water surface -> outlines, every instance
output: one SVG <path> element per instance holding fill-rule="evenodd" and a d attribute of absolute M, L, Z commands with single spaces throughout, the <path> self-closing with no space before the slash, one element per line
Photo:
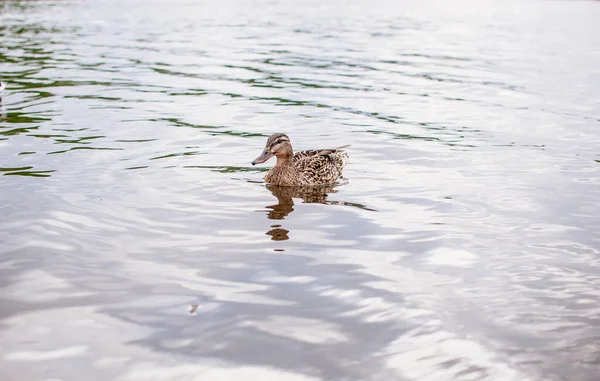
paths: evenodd
<path fill-rule="evenodd" d="M 382 380 L 449 381 L 486 380 L 595 381 L 600 373 L 600 162 L 598 132 L 600 121 L 600 3 L 592 1 L 448 2 L 362 1 L 116 1 L 0 2 L 0 76 L 6 84 L 0 108 L 0 380 Z M 341 185 L 304 194 L 268 187 L 260 180 L 270 165 L 250 166 L 272 132 L 288 133 L 296 150 L 351 144 L 351 159 Z"/>

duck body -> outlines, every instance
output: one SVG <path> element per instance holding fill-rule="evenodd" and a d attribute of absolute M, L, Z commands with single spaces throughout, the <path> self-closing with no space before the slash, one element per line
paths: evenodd
<path fill-rule="evenodd" d="M 348 161 L 349 157 L 348 153 L 343 149 L 348 146 L 327 149 L 323 149 L 299 151 L 294 153 L 289 138 L 284 134 L 273 134 L 268 140 L 264 152 L 251 164 L 263 163 L 273 156 L 277 156 L 277 163 L 266 175 L 264 179 L 267 183 L 280 186 L 303 186 L 333 184 L 342 174 L 342 171 Z"/>
<path fill-rule="evenodd" d="M 294 153 L 290 163 L 284 162 L 280 164 L 280 160 L 265 176 L 265 181 L 271 184 L 283 186 L 297 186 L 330 184 L 334 182 L 342 175 L 342 171 L 348 160 L 348 153 L 340 149 L 335 149 L 331 150 L 311 150 L 301 151 Z"/>

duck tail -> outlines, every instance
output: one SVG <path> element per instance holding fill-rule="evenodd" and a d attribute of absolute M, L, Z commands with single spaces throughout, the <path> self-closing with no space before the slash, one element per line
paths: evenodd
<path fill-rule="evenodd" d="M 344 168 L 349 162 L 349 154 L 345 151 L 341 151 L 337 153 L 337 155 L 339 158 L 340 165 L 340 169 Z"/>

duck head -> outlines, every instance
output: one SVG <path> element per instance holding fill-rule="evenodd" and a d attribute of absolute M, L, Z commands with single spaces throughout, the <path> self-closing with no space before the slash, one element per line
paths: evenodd
<path fill-rule="evenodd" d="M 270 136 L 267 141 L 264 149 L 260 156 L 259 156 L 250 164 L 254 165 L 266 162 L 268 160 L 273 156 L 280 157 L 291 157 L 293 154 L 293 150 L 288 135 L 277 133 Z"/>

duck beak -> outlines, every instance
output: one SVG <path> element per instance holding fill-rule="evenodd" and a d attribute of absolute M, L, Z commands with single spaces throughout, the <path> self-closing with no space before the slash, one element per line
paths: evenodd
<path fill-rule="evenodd" d="M 254 160 L 251 164 L 254 165 L 266 162 L 269 159 L 274 155 L 270 152 L 271 151 L 265 150 L 261 155 Z"/>

